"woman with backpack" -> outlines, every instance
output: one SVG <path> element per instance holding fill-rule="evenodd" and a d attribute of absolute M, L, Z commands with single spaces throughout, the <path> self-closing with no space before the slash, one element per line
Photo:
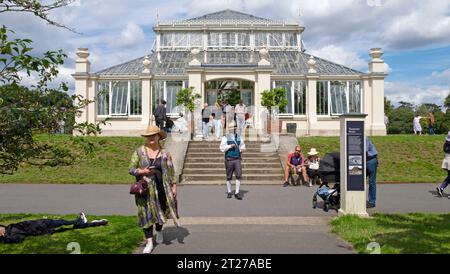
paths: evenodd
<path fill-rule="evenodd" d="M 440 197 L 444 197 L 444 190 L 450 183 L 450 130 L 449 132 L 443 147 L 444 154 L 445 152 L 445 157 L 442 164 L 442 169 L 446 170 L 448 175 L 440 187 L 437 188 L 437 192 Z M 450 199 L 450 196 L 447 197 Z"/>

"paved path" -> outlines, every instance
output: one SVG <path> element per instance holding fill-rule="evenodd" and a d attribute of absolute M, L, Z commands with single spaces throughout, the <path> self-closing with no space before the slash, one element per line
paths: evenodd
<path fill-rule="evenodd" d="M 165 243 L 155 247 L 154 253 L 262 253 L 266 254 L 283 253 L 353 253 L 354 251 L 350 246 L 330 233 L 329 221 L 338 214 L 334 211 L 326 212 L 320 209 L 312 209 L 311 202 L 312 196 L 316 188 L 242 185 L 243 200 L 225 199 L 225 186 L 180 186 L 178 191 L 180 212 L 182 227 L 175 229 L 170 220 L 164 229 Z M 0 184 L 0 213 L 32 213 L 71 214 L 82 211 L 92 215 L 135 215 L 134 197 L 128 194 L 129 185 L 45 185 Z M 383 212 L 389 213 L 398 212 L 427 212 L 446 213 L 450 212 L 450 199 L 435 197 L 435 184 L 378 185 L 378 207 L 368 213 Z M 142 246 L 136 251 L 141 252 Z"/>

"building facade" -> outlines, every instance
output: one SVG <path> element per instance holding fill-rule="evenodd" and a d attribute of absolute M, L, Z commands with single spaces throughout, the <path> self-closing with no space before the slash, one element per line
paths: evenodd
<path fill-rule="evenodd" d="M 201 107 L 205 102 L 211 105 L 232 95 L 242 100 L 247 106 L 253 127 L 262 133 L 266 130 L 267 110 L 261 106 L 261 92 L 277 87 L 284 87 L 287 92 L 288 105 L 285 110 L 275 115 L 282 126 L 282 131 L 286 131 L 288 124 L 296 123 L 296 136 L 316 136 L 339 135 L 339 115 L 345 113 L 367 113 L 366 132 L 370 135 L 386 135 L 386 128 L 384 122 L 384 63 L 381 49 L 375 48 L 370 51 L 369 73 L 365 73 L 310 55 L 305 51 L 302 41 L 303 27 L 296 23 L 280 22 L 230 10 L 226 10 L 194 18 L 171 22 L 160 22 L 153 28 L 156 38 L 153 48 L 148 55 L 94 73 L 90 72 L 89 51 L 85 48 L 79 48 L 77 52 L 75 83 L 76 94 L 96 101 L 88 105 L 77 121 L 95 123 L 109 117 L 107 125 L 103 127 L 103 135 L 137 136 L 151 121 L 153 111 L 162 98 L 167 101 L 167 113 L 174 120 L 183 110 L 175 104 L 176 93 L 182 88 L 191 87 L 201 96 L 194 115 L 197 137 L 201 132 Z"/>

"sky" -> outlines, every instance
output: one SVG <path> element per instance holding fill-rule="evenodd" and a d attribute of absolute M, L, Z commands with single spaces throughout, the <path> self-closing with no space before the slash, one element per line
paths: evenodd
<path fill-rule="evenodd" d="M 13 29 L 18 37 L 33 39 L 33 53 L 38 55 L 48 50 L 62 49 L 69 57 L 60 69 L 60 75 L 54 84 L 65 80 L 73 92 L 74 80 L 70 75 L 74 72 L 75 50 L 80 47 L 89 48 L 90 54 L 91 68 L 93 72 L 146 55 L 152 50 L 155 36 L 152 29 L 158 20 L 163 21 L 179 20 L 198 16 L 226 9 L 230 9 L 266 18 L 291 22 L 298 22 L 305 27 L 303 38 L 307 52 L 317 56 L 364 72 L 368 72 L 369 53 L 371 48 L 381 47 L 384 52 L 383 59 L 386 63 L 387 78 L 385 84 L 385 96 L 396 105 L 403 100 L 414 104 L 431 103 L 442 105 L 450 90 L 450 0 L 271 0 L 178 0 L 155 1 L 151 0 L 78 0 L 69 6 L 53 11 L 49 16 L 54 20 L 64 24 L 80 33 L 74 33 L 62 28 L 54 27 L 29 14 L 9 13 L 0 13 L 0 23 Z M 23 84 L 28 85 L 37 80 L 32 77 L 24 77 Z"/>

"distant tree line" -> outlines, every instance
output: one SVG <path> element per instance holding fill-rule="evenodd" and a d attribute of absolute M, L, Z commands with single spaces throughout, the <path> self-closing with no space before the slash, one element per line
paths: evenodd
<path fill-rule="evenodd" d="M 422 129 L 424 133 L 428 133 L 428 116 L 429 112 L 432 112 L 435 118 L 435 123 L 433 129 L 436 134 L 446 134 L 450 129 L 450 93 L 444 101 L 442 105 L 440 105 L 429 103 L 424 103 L 419 105 L 415 105 L 409 102 L 401 101 L 397 107 L 394 107 L 390 100 L 385 97 L 384 99 L 385 103 L 385 114 L 389 120 L 388 129 L 388 134 L 409 134 L 413 133 L 413 119 L 417 114 L 425 118 L 421 120 Z"/>

